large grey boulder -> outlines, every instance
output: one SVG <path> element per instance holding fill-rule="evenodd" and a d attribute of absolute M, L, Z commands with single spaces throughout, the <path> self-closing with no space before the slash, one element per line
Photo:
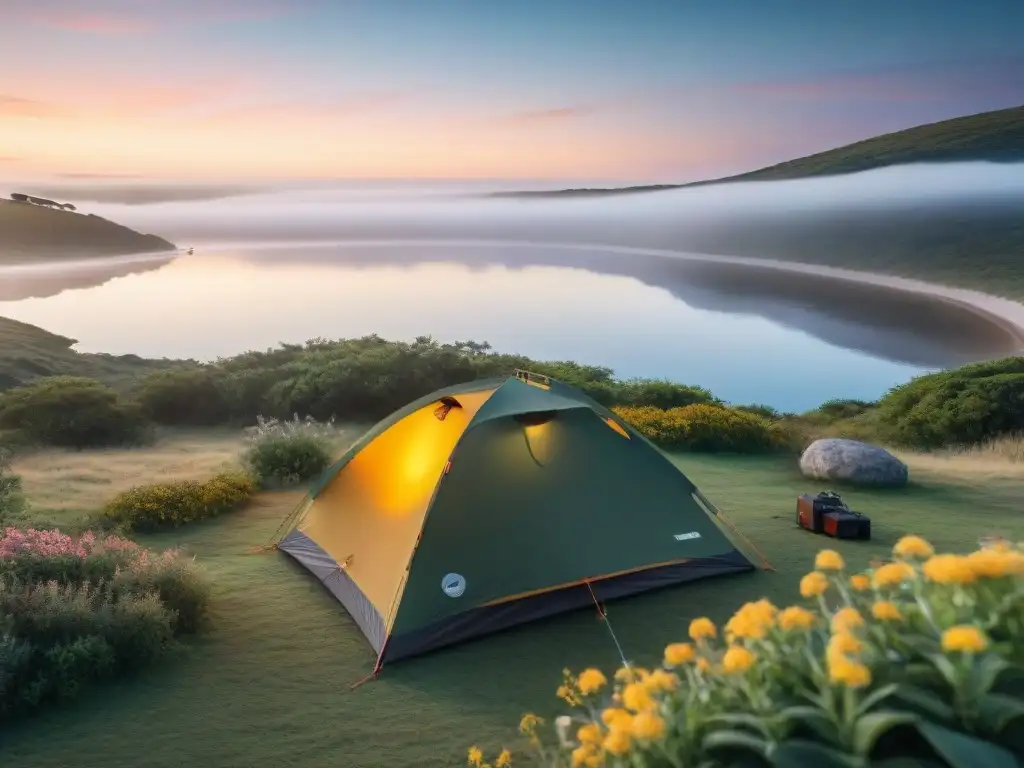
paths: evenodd
<path fill-rule="evenodd" d="M 907 466 L 892 454 L 880 447 L 854 440 L 835 438 L 815 440 L 804 452 L 800 459 L 800 469 L 804 476 L 817 479 L 842 481 L 858 485 L 870 486 L 901 487 L 907 484 L 909 475 Z"/>

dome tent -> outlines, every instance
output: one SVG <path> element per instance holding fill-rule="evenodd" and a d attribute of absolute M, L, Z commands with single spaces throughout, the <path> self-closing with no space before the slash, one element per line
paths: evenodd
<path fill-rule="evenodd" d="M 567 384 L 519 371 L 514 377 L 483 380 L 448 388 L 417 400 L 376 425 L 330 467 L 296 511 L 291 527 L 277 546 L 317 576 L 350 613 L 378 655 L 377 666 L 519 624 L 602 601 L 706 577 L 754 569 L 695 486 L 659 450 L 610 411 Z"/>

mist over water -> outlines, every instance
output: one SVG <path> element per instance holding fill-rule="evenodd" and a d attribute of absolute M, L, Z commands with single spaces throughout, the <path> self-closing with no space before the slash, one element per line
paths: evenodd
<path fill-rule="evenodd" d="M 194 257 L 134 260 L 4 275 L 0 313 L 81 340 L 80 350 L 206 359 L 318 336 L 337 337 L 375 333 L 399 340 L 429 333 L 442 340 L 487 340 L 501 350 L 610 366 L 623 376 L 667 377 L 708 387 L 732 402 L 762 402 L 784 409 L 803 410 L 835 396 L 873 399 L 916 373 L 1016 352 L 1019 340 L 977 313 L 921 294 L 714 259 L 690 260 L 687 253 L 805 261 L 845 266 L 850 254 L 884 260 L 888 232 L 947 241 L 944 229 L 965 211 L 996 228 L 1024 219 L 1024 164 L 912 165 L 835 177 L 790 181 L 750 182 L 614 195 L 495 197 L 492 193 L 600 185 L 506 182 L 294 182 L 271 185 L 192 185 L 89 180 L 30 189 L 78 205 L 80 209 L 197 249 Z"/>

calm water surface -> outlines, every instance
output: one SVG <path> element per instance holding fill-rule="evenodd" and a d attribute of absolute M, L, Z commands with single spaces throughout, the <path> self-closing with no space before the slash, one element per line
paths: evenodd
<path fill-rule="evenodd" d="M 578 254 L 554 249 L 467 245 L 310 245 L 208 249 L 169 261 L 119 262 L 62 271 L 59 277 L 28 273 L 5 278 L 0 313 L 79 340 L 79 351 L 209 359 L 316 337 L 352 337 L 375 333 L 395 340 L 430 334 L 440 340 L 487 340 L 500 351 L 519 352 L 541 359 L 567 359 L 610 366 L 621 376 L 663 377 L 703 385 L 732 402 L 761 402 L 785 409 L 804 409 L 832 397 L 871 398 L 929 367 L 899 360 L 898 350 L 909 343 L 900 327 L 875 328 L 789 301 L 747 295 L 721 270 L 632 257 L 631 264 L 620 254 Z M 842 344 L 843 335 L 869 349 L 857 352 Z M 731 289 L 714 285 L 726 275 Z"/>

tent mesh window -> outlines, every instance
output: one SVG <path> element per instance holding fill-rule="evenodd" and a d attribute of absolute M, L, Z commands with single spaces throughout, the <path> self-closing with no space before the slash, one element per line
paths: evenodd
<path fill-rule="evenodd" d="M 435 417 L 440 421 L 444 421 L 448 414 L 452 408 L 462 408 L 461 404 L 453 397 L 444 397 L 439 401 L 439 405 L 434 410 Z"/>

